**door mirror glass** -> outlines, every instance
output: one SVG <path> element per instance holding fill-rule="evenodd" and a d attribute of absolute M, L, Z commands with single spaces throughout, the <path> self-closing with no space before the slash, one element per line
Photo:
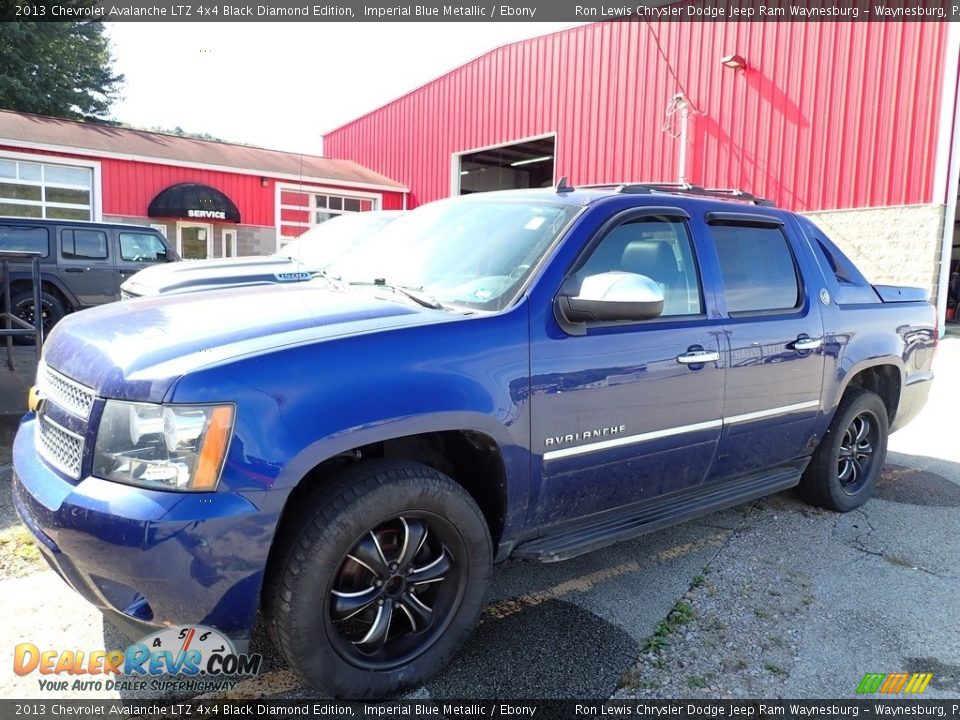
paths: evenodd
<path fill-rule="evenodd" d="M 558 305 L 565 320 L 570 323 L 641 321 L 657 318 L 663 312 L 664 296 L 661 286 L 646 275 L 619 271 L 611 271 L 585 277 L 581 283 L 579 293 L 575 295 L 559 295 Z"/>

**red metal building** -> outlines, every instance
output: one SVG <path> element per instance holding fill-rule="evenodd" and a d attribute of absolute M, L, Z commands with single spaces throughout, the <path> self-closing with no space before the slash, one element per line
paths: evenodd
<path fill-rule="evenodd" d="M 115 221 L 154 225 L 170 238 L 185 257 L 215 257 L 271 253 L 313 225 L 341 213 L 403 208 L 405 187 L 354 162 L 25 114 L 0 110 L 0 215 Z M 163 192 L 185 185 L 224 195 L 238 212 L 230 217 L 218 209 L 184 208 L 182 212 L 158 211 L 150 206 Z"/>
<path fill-rule="evenodd" d="M 411 206 L 455 194 L 502 187 L 549 185 L 565 174 L 573 185 L 617 181 L 685 181 L 704 186 L 740 188 L 770 198 L 783 207 L 810 213 L 853 253 L 873 278 L 937 286 L 942 302 L 947 274 L 938 270 L 951 259 L 957 190 L 956 101 L 960 36 L 952 24 L 911 22 L 609 22 L 586 25 L 500 47 L 325 135 L 324 150 L 335 157 L 347 158 L 409 185 Z"/>

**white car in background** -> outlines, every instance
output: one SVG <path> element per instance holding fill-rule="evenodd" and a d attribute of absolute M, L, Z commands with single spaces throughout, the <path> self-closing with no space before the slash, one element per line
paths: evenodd
<path fill-rule="evenodd" d="M 373 211 L 361 213 L 341 215 L 312 228 L 298 238 L 290 242 L 275 255 L 226 258 L 186 261 L 149 267 L 131 276 L 121 287 L 121 298 L 125 300 L 141 297 L 249 286 L 307 281 L 323 274 L 329 266 L 376 234 L 394 220 L 405 213 L 401 211 Z"/>

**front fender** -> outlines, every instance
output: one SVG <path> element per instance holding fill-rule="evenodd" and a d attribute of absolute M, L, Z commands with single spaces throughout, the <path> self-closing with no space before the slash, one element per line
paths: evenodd
<path fill-rule="evenodd" d="M 188 374 L 179 380 L 170 397 L 173 402 L 236 402 L 237 414 L 233 439 L 222 483 L 232 490 L 268 490 L 266 504 L 280 503 L 310 470 L 331 457 L 360 446 L 409 435 L 446 430 L 472 430 L 489 436 L 499 447 L 504 462 L 508 510 L 504 531 L 506 537 L 525 517 L 529 492 L 529 357 L 526 307 L 522 306 L 500 315 L 466 317 L 452 314 L 449 322 L 366 333 L 277 349 Z"/>

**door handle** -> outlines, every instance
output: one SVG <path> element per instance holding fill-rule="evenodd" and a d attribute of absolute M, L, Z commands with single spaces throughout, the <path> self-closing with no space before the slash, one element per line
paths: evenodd
<path fill-rule="evenodd" d="M 798 338 L 793 344 L 793 349 L 799 351 L 806 351 L 818 349 L 823 345 L 823 338 L 813 338 L 805 337 L 803 338 Z"/>
<path fill-rule="evenodd" d="M 72 267 L 68 267 L 63 270 L 68 273 L 80 273 L 84 272 L 88 269 L 86 268 Z"/>
<path fill-rule="evenodd" d="M 720 353 L 715 351 L 699 350 L 686 352 L 676 357 L 678 363 L 687 365 L 694 364 L 699 364 L 711 362 L 716 362 L 720 360 Z"/>

